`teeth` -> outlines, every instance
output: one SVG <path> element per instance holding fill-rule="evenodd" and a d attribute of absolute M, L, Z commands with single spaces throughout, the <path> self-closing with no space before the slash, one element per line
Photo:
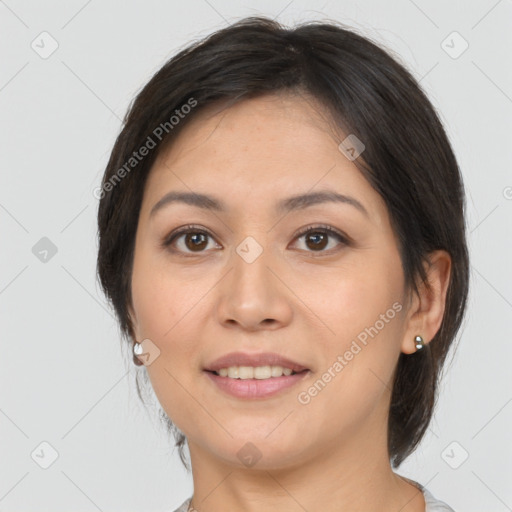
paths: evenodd
<path fill-rule="evenodd" d="M 232 367 L 219 369 L 216 373 L 221 376 L 224 377 L 244 379 L 258 379 L 262 380 L 274 377 L 289 376 L 294 372 L 289 368 L 285 368 L 281 366 L 261 366 L 257 367 L 241 366 L 230 366 Z"/>
<path fill-rule="evenodd" d="M 272 368 L 269 366 L 264 366 L 262 367 L 255 367 L 253 373 L 254 374 L 254 378 L 259 379 L 267 379 L 271 377 L 272 377 Z"/>

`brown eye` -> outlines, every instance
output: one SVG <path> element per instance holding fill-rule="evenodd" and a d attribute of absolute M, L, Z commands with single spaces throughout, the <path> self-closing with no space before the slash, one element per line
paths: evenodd
<path fill-rule="evenodd" d="M 205 248 L 208 244 L 207 236 L 203 233 L 190 233 L 185 235 L 185 244 L 188 249 L 192 251 L 200 251 Z"/>
<path fill-rule="evenodd" d="M 344 246 L 350 245 L 350 239 L 333 228 L 329 226 L 314 226 L 308 228 L 297 235 L 295 239 L 299 242 L 298 244 L 298 248 L 307 252 L 328 253 L 340 249 Z"/>
<path fill-rule="evenodd" d="M 222 248 L 215 241 L 211 234 L 196 227 L 192 226 L 186 226 L 173 233 L 162 242 L 163 247 L 174 253 L 181 253 L 190 255 L 192 253 L 201 253 L 209 251 L 212 244 L 214 248 Z"/>
<path fill-rule="evenodd" d="M 324 249 L 327 245 L 328 241 L 328 237 L 325 233 L 319 232 L 311 232 L 305 235 L 307 247 L 313 250 L 320 250 Z"/>

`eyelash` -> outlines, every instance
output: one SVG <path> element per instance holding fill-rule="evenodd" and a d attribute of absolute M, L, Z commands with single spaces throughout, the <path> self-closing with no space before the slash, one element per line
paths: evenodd
<path fill-rule="evenodd" d="M 214 237 L 208 230 L 192 225 L 187 225 L 173 232 L 164 239 L 162 243 L 162 247 L 174 253 L 180 253 L 186 257 L 198 255 L 208 251 L 193 251 L 185 252 L 172 248 L 172 245 L 180 236 L 192 233 L 195 234 L 202 234 L 214 239 Z M 343 245 L 350 246 L 352 242 L 350 238 L 331 226 L 324 224 L 318 224 L 297 232 L 293 236 L 293 241 L 311 233 L 322 233 L 335 238 Z M 307 251 L 315 257 L 321 256 L 326 254 L 328 255 L 332 253 L 334 249 L 314 251 L 312 250 Z"/>

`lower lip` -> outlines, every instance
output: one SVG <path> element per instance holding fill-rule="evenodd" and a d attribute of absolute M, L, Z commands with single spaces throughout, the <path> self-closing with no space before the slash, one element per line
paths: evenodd
<path fill-rule="evenodd" d="M 265 398 L 273 396 L 284 390 L 292 387 L 305 378 L 309 371 L 305 371 L 288 376 L 274 377 L 267 379 L 235 379 L 227 377 L 222 377 L 213 372 L 205 371 L 208 376 L 221 390 L 234 397 L 247 399 L 256 398 Z"/>

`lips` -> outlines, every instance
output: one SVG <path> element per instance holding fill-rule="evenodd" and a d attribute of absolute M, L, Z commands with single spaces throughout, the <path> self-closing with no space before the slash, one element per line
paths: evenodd
<path fill-rule="evenodd" d="M 289 392 L 302 381 L 308 377 L 309 371 L 306 370 L 299 373 L 295 373 L 288 376 L 283 376 L 264 380 L 250 379 L 246 380 L 234 379 L 227 377 L 222 377 L 211 371 L 205 371 L 205 375 L 216 387 L 219 390 L 227 396 L 233 397 L 239 400 L 265 400 L 280 396 L 282 393 Z"/>
<path fill-rule="evenodd" d="M 251 354 L 239 352 L 233 352 L 223 356 L 206 365 L 204 371 L 215 372 L 223 368 L 228 368 L 234 366 L 249 366 L 253 367 L 266 366 L 280 366 L 291 369 L 296 373 L 297 373 L 310 369 L 297 362 L 276 353 L 269 353 L 271 352 Z"/>

